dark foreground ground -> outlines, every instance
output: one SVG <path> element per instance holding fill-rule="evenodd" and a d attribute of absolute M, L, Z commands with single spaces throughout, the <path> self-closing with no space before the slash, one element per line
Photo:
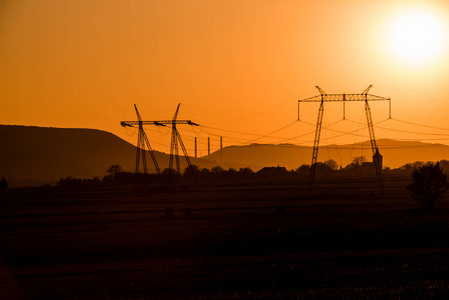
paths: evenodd
<path fill-rule="evenodd" d="M 386 184 L 385 194 L 381 195 L 367 180 L 327 181 L 317 185 L 314 195 L 308 197 L 304 183 L 287 183 L 210 187 L 194 187 L 190 191 L 168 192 L 149 190 L 144 187 L 130 187 L 71 191 L 67 190 L 9 191 L 0 194 L 0 299 L 39 298 L 43 299 L 62 298 L 115 298 L 236 299 L 259 298 L 416 298 L 447 298 L 449 290 L 449 200 L 441 199 L 431 211 L 421 210 L 405 189 L 406 179 L 388 178 Z"/>

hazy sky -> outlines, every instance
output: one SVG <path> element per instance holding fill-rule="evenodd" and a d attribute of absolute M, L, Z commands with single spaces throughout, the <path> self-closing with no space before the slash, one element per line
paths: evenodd
<path fill-rule="evenodd" d="M 393 117 L 400 120 L 449 128 L 449 6 L 447 1 L 395 1 L 325 0 L 303 1 L 281 0 L 145 0 L 140 1 L 118 0 L 0 0 L 0 124 L 6 124 L 105 129 L 135 144 L 137 137 L 134 130 L 121 128 L 120 120 L 135 120 L 134 102 L 145 120 L 170 120 L 178 102 L 182 103 L 179 119 L 189 119 L 206 127 L 200 128 L 178 126 L 187 148 L 193 150 L 193 138 L 198 136 L 200 153 L 205 154 L 207 136 L 212 137 L 212 150 L 218 147 L 218 136 L 223 136 L 224 146 L 254 142 L 287 142 L 310 145 L 313 141 L 313 126 L 306 123 L 315 123 L 318 105 L 301 105 L 301 118 L 306 122 L 298 122 L 279 132 L 264 136 L 297 120 L 297 100 L 317 95 L 316 84 L 329 93 L 360 93 L 370 84 L 374 85 L 371 94 L 392 98 Z M 383 122 L 375 132 L 377 138 L 421 139 L 449 144 L 449 131 L 414 126 L 391 120 Z M 349 121 L 342 121 L 330 128 L 340 131 L 350 132 L 364 127 L 357 122 L 365 122 L 363 105 L 355 103 L 346 109 Z M 340 137 L 336 131 L 325 130 L 322 143 L 349 143 L 368 139 L 367 130 Z M 169 152 L 169 129 L 149 127 L 147 133 L 155 149 Z M 341 120 L 341 104 L 326 105 L 325 126 Z M 388 118 L 388 103 L 372 103 L 374 122 Z M 417 135 L 401 131 L 423 132 L 427 134 Z M 413 48 L 422 51 L 408 53 Z M 429 44 L 430 49 L 420 48 Z M 411 27 L 413 34 L 407 32 Z"/>

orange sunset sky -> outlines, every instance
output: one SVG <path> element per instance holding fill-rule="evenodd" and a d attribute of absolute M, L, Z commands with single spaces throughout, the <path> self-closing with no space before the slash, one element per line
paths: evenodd
<path fill-rule="evenodd" d="M 144 120 L 170 120 L 178 102 L 182 103 L 178 118 L 188 119 L 205 126 L 200 128 L 178 127 L 191 156 L 194 136 L 199 138 L 199 155 L 206 155 L 207 137 L 211 137 L 211 150 L 219 148 L 218 138 L 223 135 L 223 146 L 253 143 L 291 143 L 299 145 L 312 145 L 318 104 L 301 104 L 301 122 L 297 122 L 297 100 L 317 95 L 316 84 L 328 93 L 360 93 L 372 83 L 371 94 L 392 98 L 392 120 L 388 120 L 388 103 L 372 103 L 374 123 L 384 121 L 375 128 L 376 137 L 449 144 L 449 99 L 449 1 L 389 1 L 331 0 L 303 1 L 281 0 L 143 0 L 139 1 L 117 0 L 0 0 L 0 124 L 27 125 L 55 127 L 91 128 L 109 131 L 134 144 L 138 138 L 132 128 L 121 128 L 120 121 L 137 119 L 132 104 L 136 103 Z M 341 119 L 342 104 L 326 104 L 322 144 L 359 142 L 369 138 L 368 131 L 359 122 L 366 122 L 362 103 L 347 104 L 347 120 L 330 126 Z M 147 127 L 147 133 L 154 149 L 168 152 L 170 143 L 169 128 Z M 407 124 L 403 121 L 444 128 L 440 129 Z M 356 134 L 339 136 L 337 131 L 350 132 L 359 129 Z"/>

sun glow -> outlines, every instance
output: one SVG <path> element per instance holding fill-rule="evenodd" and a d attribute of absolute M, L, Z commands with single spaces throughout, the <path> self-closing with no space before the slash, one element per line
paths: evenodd
<path fill-rule="evenodd" d="M 435 12 L 422 10 L 404 11 L 396 16 L 390 27 L 389 47 L 397 59 L 407 64 L 420 65 L 427 65 L 437 63 L 442 57 L 446 49 L 447 36 L 446 25 L 442 18 Z"/>

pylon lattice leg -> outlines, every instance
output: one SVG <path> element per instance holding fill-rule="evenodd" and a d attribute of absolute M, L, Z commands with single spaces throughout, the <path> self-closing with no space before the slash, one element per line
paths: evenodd
<path fill-rule="evenodd" d="M 178 131 L 177 134 L 179 143 L 181 146 L 183 153 L 189 167 L 191 164 L 191 162 L 185 147 L 181 138 L 181 136 Z"/>
<path fill-rule="evenodd" d="M 137 150 L 136 154 L 136 158 L 135 173 L 138 173 L 139 171 L 140 155 L 141 148 L 140 147 L 140 134 L 139 132 L 138 139 L 136 150 Z"/>
<path fill-rule="evenodd" d="M 383 192 L 382 166 L 379 158 L 380 156 L 375 138 L 374 131 L 374 129 L 370 107 L 367 100 L 366 102 L 365 100 L 365 109 L 368 127 L 369 130 L 370 140 L 373 156 L 373 163 L 375 167 L 376 173 L 377 178 L 380 191 Z"/>
<path fill-rule="evenodd" d="M 143 138 L 146 144 L 151 157 L 154 165 L 158 174 L 161 174 L 160 169 L 155 156 L 154 153 L 154 152 L 151 146 L 148 138 L 145 132 L 146 131 L 142 131 L 143 135 Z"/>
<path fill-rule="evenodd" d="M 175 134 L 175 151 L 176 167 L 176 171 L 179 175 L 180 173 L 180 167 L 179 152 L 177 140 L 177 137 L 179 133 L 178 133 L 176 129 Z"/>
<path fill-rule="evenodd" d="M 313 151 L 312 156 L 312 160 L 310 172 L 309 183 L 308 189 L 311 191 L 313 187 L 315 175 L 317 159 L 318 155 L 320 137 L 322 125 L 323 116 L 324 112 L 324 104 L 325 103 L 321 102 L 318 113 L 317 124 L 315 135 Z"/>

